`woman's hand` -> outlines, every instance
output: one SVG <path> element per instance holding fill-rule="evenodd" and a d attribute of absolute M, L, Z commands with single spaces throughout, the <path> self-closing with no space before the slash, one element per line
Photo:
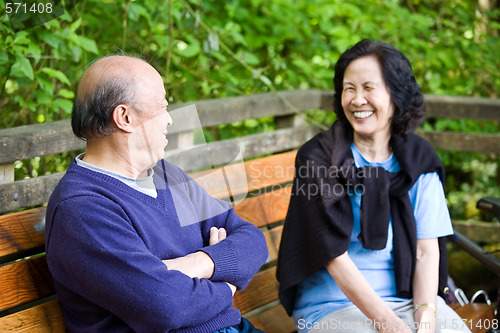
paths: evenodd
<path fill-rule="evenodd" d="M 415 274 L 413 280 L 413 296 L 415 307 L 419 304 L 436 304 L 437 291 L 438 287 L 439 265 L 439 255 L 440 257 L 438 241 L 435 237 L 431 239 L 417 239 L 417 257 L 415 269 Z M 436 320 L 433 307 L 423 306 L 417 309 L 414 314 L 415 322 L 419 324 L 418 333 L 431 332 L 435 332 Z"/>
<path fill-rule="evenodd" d="M 388 333 L 411 333 L 411 331 L 406 325 L 383 300 L 379 297 L 351 259 L 346 252 L 330 261 L 325 265 L 327 270 L 334 279 L 339 287 L 355 306 L 373 322 L 375 327 L 381 332 Z"/>
<path fill-rule="evenodd" d="M 433 333 L 435 332 L 436 320 L 435 314 L 433 309 L 428 307 L 421 307 L 415 311 L 415 323 L 419 323 L 419 327 L 417 331 L 417 333 Z"/>

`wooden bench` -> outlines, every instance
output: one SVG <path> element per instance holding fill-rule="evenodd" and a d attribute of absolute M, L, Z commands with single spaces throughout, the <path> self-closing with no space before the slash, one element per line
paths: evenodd
<path fill-rule="evenodd" d="M 8 214 L 0 217 L 0 233 L 2 240 L 0 247 L 0 295 L 0 323 L 1 331 L 64 332 L 64 327 L 58 302 L 44 255 L 44 230 L 45 206 L 20 212 Z M 237 214 L 261 228 L 265 234 L 270 255 L 267 263 L 244 291 L 235 293 L 234 305 L 257 326 L 267 332 L 294 332 L 294 325 L 278 302 L 277 283 L 275 276 L 275 265 L 282 227 L 273 225 L 283 220 L 286 213 L 290 192 L 290 183 L 293 178 L 293 165 L 296 151 L 284 153 L 245 162 L 246 175 L 248 180 L 244 185 L 231 188 L 233 196 L 249 190 L 250 196 L 235 206 Z M 214 196 L 224 198 L 224 194 L 219 185 L 227 183 L 236 184 L 241 183 L 241 175 L 235 171 L 240 165 L 232 165 L 224 169 L 229 178 L 224 179 L 222 174 L 216 172 L 192 174 L 202 187 L 208 185 L 208 189 Z M 219 184 L 211 189 L 210 184 Z"/>
<path fill-rule="evenodd" d="M 195 102 L 201 123 L 207 127 L 239 121 L 274 116 L 277 124 L 277 130 L 224 141 L 239 146 L 244 163 L 246 181 L 242 181 L 241 166 L 237 163 L 225 166 L 222 175 L 212 170 L 190 173 L 195 179 L 215 196 L 224 197 L 228 191 L 211 188 L 208 179 L 222 177 L 218 182 L 231 184 L 231 195 L 235 197 L 249 193 L 244 200 L 235 205 L 236 213 L 259 227 L 265 234 L 270 254 L 267 262 L 245 290 L 236 294 L 234 298 L 234 305 L 258 327 L 267 332 L 295 332 L 293 323 L 279 303 L 275 274 L 277 251 L 280 240 L 283 220 L 288 206 L 296 148 L 321 130 L 306 124 L 300 114 L 311 109 L 331 110 L 333 96 L 331 92 L 313 90 L 286 91 L 279 94 L 265 94 Z M 50 123 L 0 130 L 0 215 L 0 262 L 0 331 L 31 332 L 61 332 L 65 330 L 58 302 L 44 256 L 44 205 L 63 173 L 52 174 L 25 180 L 14 181 L 14 161 L 84 149 L 84 144 L 73 136 L 68 120 Z M 495 100 L 427 96 L 430 117 L 470 118 L 491 120 L 500 118 L 500 100 Z M 500 154 L 499 135 L 487 134 L 469 134 L 465 136 L 453 133 L 419 131 L 438 149 L 457 151 L 476 151 Z M 166 155 L 167 160 L 175 160 L 179 156 L 190 155 L 185 151 L 195 144 L 193 130 L 197 126 L 181 116 L 169 131 L 170 143 Z M 204 169 L 199 156 L 185 162 L 183 168 Z M 13 211 L 42 205 L 43 206 L 18 212 Z"/>

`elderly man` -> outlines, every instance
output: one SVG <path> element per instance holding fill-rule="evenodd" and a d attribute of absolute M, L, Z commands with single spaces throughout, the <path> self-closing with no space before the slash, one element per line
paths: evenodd
<path fill-rule="evenodd" d="M 167 110 L 166 92 L 160 74 L 145 61 L 130 56 L 110 56 L 98 60 L 91 65 L 82 77 L 73 109 L 72 126 L 75 134 L 86 141 L 86 151 L 73 161 L 52 195 L 47 208 L 46 229 L 46 250 L 48 263 L 60 301 L 66 326 L 72 332 L 225 332 L 258 331 L 232 307 L 232 298 L 236 289 L 243 289 L 267 258 L 267 249 L 263 235 L 257 228 L 236 216 L 230 204 L 211 197 L 183 172 L 163 159 L 167 128 L 173 122 Z"/>

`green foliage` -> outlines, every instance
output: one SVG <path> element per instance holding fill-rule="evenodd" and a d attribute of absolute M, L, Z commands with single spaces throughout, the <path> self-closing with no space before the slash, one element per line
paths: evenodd
<path fill-rule="evenodd" d="M 86 67 L 93 59 L 117 52 L 124 52 L 141 56 L 151 63 L 164 78 L 170 103 L 301 88 L 332 89 L 333 67 L 340 54 L 348 47 L 363 38 L 382 40 L 394 45 L 408 56 L 424 93 L 472 96 L 497 97 L 500 90 L 500 63 L 497 52 L 500 47 L 500 7 L 481 8 L 477 0 L 449 0 L 438 2 L 431 0 L 302 0 L 298 1 L 282 0 L 176 0 L 157 1 L 153 0 L 80 0 L 74 8 L 60 17 L 35 28 L 13 33 L 5 13 L 0 22 L 0 128 L 58 120 L 69 117 L 78 81 Z M 447 153 L 441 153 L 444 163 L 457 176 L 446 184 L 449 191 L 462 191 L 463 182 L 471 184 L 473 191 L 495 186 L 490 176 L 487 185 L 479 186 L 481 177 L 464 170 L 461 164 L 479 161 L 485 166 L 497 162 L 496 157 Z M 273 119 L 265 118 L 221 126 L 206 131 L 206 140 L 219 139 L 274 129 Z M 16 178 L 58 171 L 66 163 L 61 156 L 59 160 L 45 158 L 16 164 Z M 440 120 L 425 125 L 428 129 L 462 131 L 499 132 L 498 123 Z M 309 121 L 330 124 L 334 117 L 330 112 L 310 111 Z"/>
<path fill-rule="evenodd" d="M 142 56 L 156 67 L 165 79 L 171 103 L 287 89 L 308 88 L 331 89 L 334 65 L 341 52 L 362 38 L 383 39 L 401 49 L 410 59 L 419 82 L 425 93 L 496 97 L 500 87 L 500 68 L 496 52 L 500 44 L 498 35 L 499 9 L 482 10 L 476 1 L 446 0 L 447 5 L 428 0 L 399 1 L 369 0 L 354 0 L 347 2 L 339 0 L 290 1 L 286 0 L 263 1 L 257 0 L 200 1 L 196 0 L 161 1 L 145 0 L 81 0 L 73 10 L 41 26 L 15 33 L 11 31 L 5 14 L 0 25 L 2 34 L 0 54 L 0 104 L 2 115 L 1 127 L 67 118 L 70 112 L 72 94 L 85 67 L 93 58 L 121 51 Z"/>

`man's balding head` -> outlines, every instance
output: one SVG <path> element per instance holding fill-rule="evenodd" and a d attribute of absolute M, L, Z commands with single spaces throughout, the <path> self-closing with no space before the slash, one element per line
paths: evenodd
<path fill-rule="evenodd" d="M 113 110 L 120 104 L 134 105 L 134 99 L 139 88 L 138 81 L 140 81 L 141 73 L 150 70 L 154 70 L 149 64 L 141 59 L 129 56 L 119 55 L 114 55 L 101 58 L 96 61 L 86 70 L 79 84 L 76 98 L 73 106 L 72 117 L 72 126 L 74 134 L 84 140 L 97 136 L 105 136 L 110 134 L 116 130 L 112 116 Z"/>

